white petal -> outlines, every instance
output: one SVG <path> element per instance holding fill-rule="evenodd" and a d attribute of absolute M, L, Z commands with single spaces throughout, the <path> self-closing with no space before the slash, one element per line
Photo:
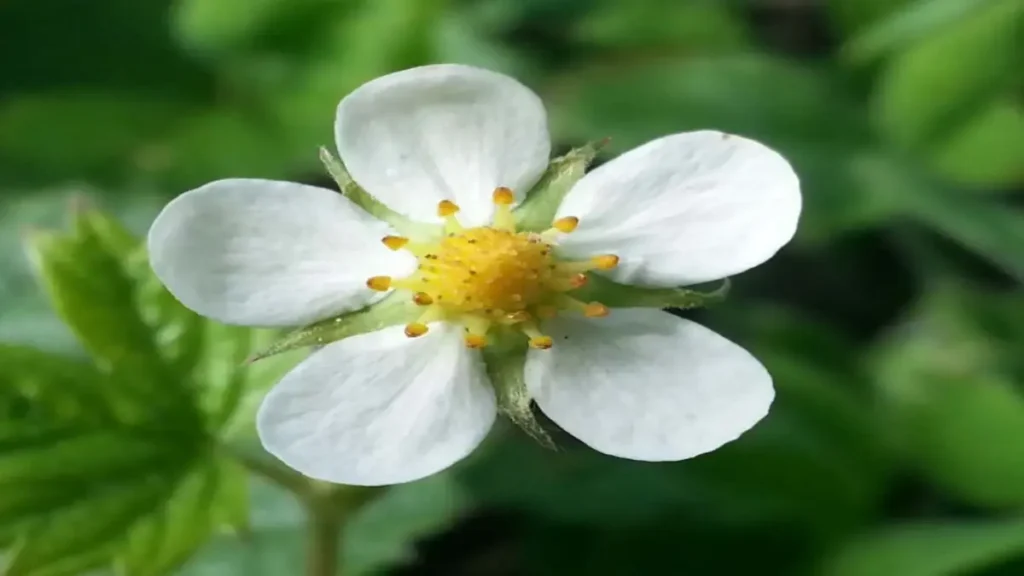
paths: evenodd
<path fill-rule="evenodd" d="M 788 162 L 776 152 L 752 140 L 709 130 L 673 135 L 657 139 L 628 152 L 586 175 L 568 194 L 558 211 L 558 217 L 573 215 L 580 219 L 579 227 L 561 243 L 563 254 L 580 258 L 608 252 L 620 256 L 620 263 L 610 276 L 622 282 L 653 286 L 680 286 L 723 278 L 747 270 L 767 260 L 794 236 L 802 206 L 798 179 Z"/>
<path fill-rule="evenodd" d="M 520 200 L 545 169 L 551 152 L 545 111 L 539 97 L 514 79 L 497 73 L 461 65 L 430 65 L 391 74 L 367 83 L 342 100 L 337 110 L 336 136 L 339 153 L 354 179 L 372 194 L 396 210 L 419 221 L 436 221 L 437 202 L 449 198 L 462 208 L 459 218 L 467 225 L 487 224 L 494 209 L 490 198 L 496 186 L 510 187 Z"/>
<path fill-rule="evenodd" d="M 337 192 L 298 184 L 261 180 L 233 179 L 213 182 L 179 196 L 164 208 L 149 230 L 148 245 L 152 269 L 178 300 L 196 312 L 226 323 L 259 326 L 296 326 L 366 305 L 378 295 L 365 287 L 367 278 L 377 275 L 403 275 L 416 265 L 407 254 L 392 252 L 379 242 L 390 230 Z"/>
<path fill-rule="evenodd" d="M 464 346 L 460 327 L 437 322 L 426 335 L 410 340 L 399 326 L 335 342 L 321 349 L 287 375 L 267 396 L 258 412 L 257 427 L 265 448 L 291 467 L 312 478 L 351 485 L 385 485 L 412 481 L 443 470 L 469 454 L 486 437 L 496 415 L 495 399 L 480 354 Z"/>
<path fill-rule="evenodd" d="M 657 310 L 641 309 L 615 309 L 606 319 L 558 318 L 545 327 L 556 343 L 551 350 L 530 350 L 524 372 L 529 390 L 539 407 L 558 425 L 594 449 L 614 456 L 647 461 L 673 461 L 693 457 L 713 450 L 737 438 L 766 415 L 774 396 L 771 378 L 762 365 L 744 349 L 700 325 Z"/>

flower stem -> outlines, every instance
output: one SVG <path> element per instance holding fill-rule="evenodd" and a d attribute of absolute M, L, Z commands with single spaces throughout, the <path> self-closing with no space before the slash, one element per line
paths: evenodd
<path fill-rule="evenodd" d="M 310 502 L 307 508 L 307 515 L 309 522 L 309 527 L 307 555 L 307 576 L 339 576 L 339 548 L 343 525 L 343 517 L 336 508 L 325 503 Z"/>
<path fill-rule="evenodd" d="M 344 571 L 339 562 L 341 541 L 346 519 L 364 506 L 384 494 L 385 488 L 336 485 L 309 479 L 260 453 L 235 446 L 221 446 L 224 451 L 251 472 L 268 480 L 291 493 L 302 504 L 307 520 L 307 576 L 338 576 Z"/>

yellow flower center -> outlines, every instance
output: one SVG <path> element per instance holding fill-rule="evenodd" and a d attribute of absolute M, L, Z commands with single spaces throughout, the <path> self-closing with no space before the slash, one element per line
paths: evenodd
<path fill-rule="evenodd" d="M 366 284 L 379 292 L 394 289 L 409 291 L 414 302 L 425 308 L 418 320 L 407 325 L 405 332 L 411 338 L 428 332 L 427 322 L 443 320 L 460 322 L 466 329 L 466 345 L 477 348 L 487 345 L 487 332 L 493 324 L 515 326 L 527 335 L 534 348 L 550 348 L 553 340 L 540 332 L 537 321 L 552 317 L 564 310 L 572 310 L 591 317 L 608 315 L 608 307 L 596 302 L 585 303 L 568 296 L 567 292 L 583 286 L 587 280 L 586 272 L 595 269 L 611 269 L 619 259 L 612 255 L 601 255 L 584 262 L 559 261 L 554 253 L 552 241 L 559 235 L 572 232 L 579 222 L 575 217 L 558 219 L 551 229 L 541 233 L 521 232 L 516 230 L 511 210 L 514 195 L 505 187 L 494 191 L 495 215 L 491 226 L 464 229 L 455 216 L 459 209 L 451 201 L 441 201 L 437 213 L 445 219 L 445 234 L 439 241 L 427 243 L 413 243 L 402 237 L 388 236 L 381 241 L 392 250 L 409 250 L 417 257 L 419 264 L 415 274 L 397 280 L 386 276 L 371 277 Z"/>

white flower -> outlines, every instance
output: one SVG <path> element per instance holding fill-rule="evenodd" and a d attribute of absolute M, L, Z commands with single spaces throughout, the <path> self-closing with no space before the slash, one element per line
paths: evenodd
<path fill-rule="evenodd" d="M 766 415 L 774 395 L 770 375 L 747 351 L 702 326 L 655 309 L 607 308 L 598 302 L 578 302 L 567 294 L 597 268 L 620 282 L 656 287 L 673 287 L 724 278 L 763 263 L 794 236 L 801 204 L 797 177 L 782 156 L 754 141 L 713 131 L 674 134 L 647 143 L 588 173 L 565 197 L 549 232 L 516 232 L 511 209 L 545 172 L 550 151 L 545 111 L 536 94 L 509 77 L 465 66 L 439 65 L 406 70 L 367 83 L 340 102 L 336 125 L 337 149 L 355 181 L 394 210 L 414 220 L 438 224 L 438 238 L 409 241 L 336 192 L 292 183 L 237 179 L 214 182 L 180 196 L 164 209 L 148 234 L 153 269 L 180 302 L 202 314 L 227 323 L 266 326 L 300 325 L 364 307 L 389 290 L 402 290 L 423 307 L 423 315 L 410 323 L 335 341 L 314 353 L 268 393 L 257 418 L 263 446 L 287 464 L 310 477 L 347 484 L 380 485 L 411 481 L 442 470 L 469 454 L 489 432 L 497 407 L 480 350 L 494 335 L 523 332 L 530 343 L 524 372 L 528 390 L 541 409 L 561 427 L 600 452 L 638 460 L 680 460 L 708 452 L 738 437 Z"/>

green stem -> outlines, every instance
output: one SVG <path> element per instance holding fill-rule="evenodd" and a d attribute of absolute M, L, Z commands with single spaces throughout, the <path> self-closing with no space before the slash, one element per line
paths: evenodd
<path fill-rule="evenodd" d="M 309 480 L 301 475 L 282 465 L 250 450 L 233 446 L 224 445 L 222 448 L 226 454 L 233 458 L 251 472 L 266 479 L 293 494 L 304 501 L 311 490 Z"/>
<path fill-rule="evenodd" d="M 241 447 L 224 445 L 222 449 L 253 473 L 271 481 L 294 495 L 303 505 L 308 523 L 307 576 L 339 576 L 342 568 L 339 563 L 340 547 L 345 520 L 352 514 L 384 493 L 384 488 L 336 485 L 309 479 L 262 454 Z"/>
<path fill-rule="evenodd" d="M 309 527 L 307 555 L 307 576 L 339 576 L 339 548 L 341 540 L 343 525 L 343 518 L 337 509 L 328 502 L 319 502 L 314 498 L 307 504 L 307 516 L 309 520 Z"/>

